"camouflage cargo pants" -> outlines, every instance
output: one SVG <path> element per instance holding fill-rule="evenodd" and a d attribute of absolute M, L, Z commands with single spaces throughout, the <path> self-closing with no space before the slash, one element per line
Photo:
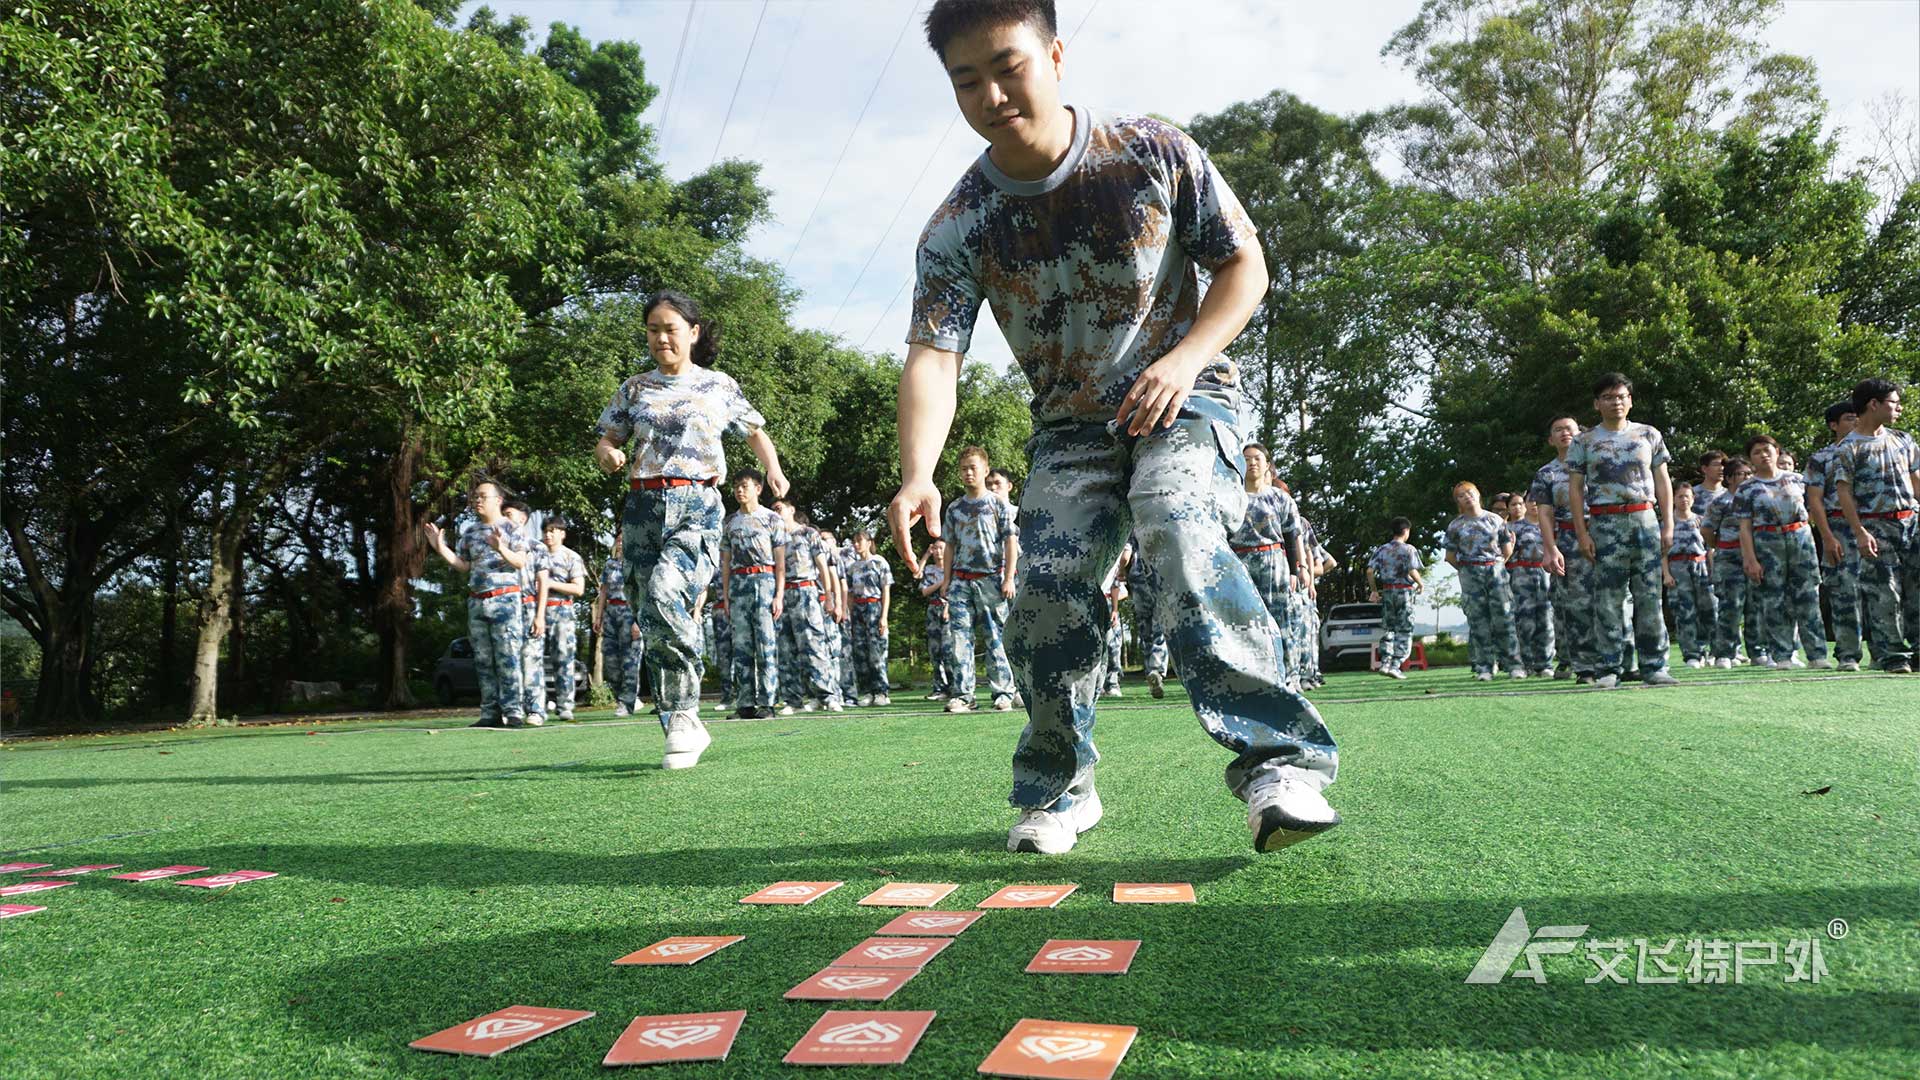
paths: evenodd
<path fill-rule="evenodd" d="M 933 692 L 948 698 L 954 697 L 954 683 L 948 637 L 947 606 L 931 598 L 926 611 L 925 628 L 928 656 L 930 661 Z"/>
<path fill-rule="evenodd" d="M 731 622 L 732 683 L 738 707 L 771 708 L 779 691 L 777 633 L 772 613 L 775 584 L 772 572 L 733 573 L 730 578 L 728 609 Z"/>
<path fill-rule="evenodd" d="M 578 644 L 575 603 L 547 604 L 545 614 L 544 657 L 553 670 L 548 680 L 557 713 L 563 719 L 572 719 L 577 688 L 574 667 Z"/>
<path fill-rule="evenodd" d="M 1639 670 L 1644 675 L 1666 668 L 1668 643 L 1661 599 L 1662 588 L 1661 565 L 1663 556 L 1658 521 L 1652 509 L 1633 512 L 1591 516 L 1587 527 L 1595 548 L 1594 577 L 1595 642 L 1598 655 L 1597 674 L 1621 674 L 1630 640 L 1624 605 L 1629 595 L 1633 602 L 1632 639 L 1638 655 Z"/>
<path fill-rule="evenodd" d="M 523 701 L 526 716 L 537 720 L 545 718 L 547 691 L 545 672 L 545 635 L 532 633 L 537 604 L 537 596 L 530 598 L 523 596 L 520 615 L 522 620 L 521 644 Z"/>
<path fill-rule="evenodd" d="M 632 609 L 625 601 L 610 601 L 603 607 L 601 647 L 603 679 L 618 703 L 633 707 L 638 697 L 638 682 L 644 645 L 633 637 Z"/>
<path fill-rule="evenodd" d="M 1844 518 L 1830 520 L 1830 526 L 1842 549 L 1838 562 L 1823 561 L 1823 576 L 1834 627 L 1835 657 L 1840 662 L 1859 662 L 1863 656 L 1863 632 L 1860 557 L 1857 542 Z"/>
<path fill-rule="evenodd" d="M 948 591 L 948 613 L 949 656 L 954 682 L 954 696 L 974 704 L 976 688 L 975 657 L 975 631 L 984 639 L 988 653 L 988 681 L 990 694 L 996 700 L 1014 694 L 1013 677 L 1004 640 L 1004 627 L 1008 617 L 1008 604 L 1002 593 L 1001 578 L 998 572 L 972 579 L 961 578 L 957 571 Z"/>
<path fill-rule="evenodd" d="M 810 584 L 787 588 L 779 630 L 780 669 L 779 680 L 782 698 L 786 703 L 797 706 L 809 699 L 824 703 L 831 696 L 833 684 L 829 671 L 830 659 L 827 648 L 824 613 L 818 588 Z"/>
<path fill-rule="evenodd" d="M 1712 652 L 1716 659 L 1733 659 L 1737 657 L 1744 627 L 1746 651 L 1749 659 L 1757 660 L 1766 656 L 1767 648 L 1758 638 L 1756 620 L 1757 605 L 1753 600 L 1749 583 L 1744 574 L 1740 550 L 1734 549 L 1716 549 L 1713 559 L 1712 577 L 1715 600 L 1715 621 Z"/>
<path fill-rule="evenodd" d="M 721 514 L 720 496 L 714 488 L 699 485 L 629 492 L 623 516 L 627 596 L 641 631 L 645 655 L 653 668 L 655 697 L 664 730 L 669 714 L 696 709 L 699 697 L 697 662 L 699 637 L 694 606 L 700 592 L 706 588 L 716 562 Z"/>
<path fill-rule="evenodd" d="M 1593 565 L 1580 552 L 1571 526 L 1563 528 L 1556 522 L 1554 533 L 1555 544 L 1564 561 L 1564 574 L 1552 576 L 1550 600 L 1554 619 L 1558 667 L 1571 669 L 1578 675 L 1594 675 L 1598 663 L 1595 651 L 1593 591 Z"/>
<path fill-rule="evenodd" d="M 1512 600 L 1504 568 L 1498 563 L 1484 565 L 1461 564 L 1458 569 L 1462 594 L 1461 605 L 1468 624 L 1470 666 L 1475 673 L 1490 673 L 1496 663 L 1510 670 L 1521 667 L 1512 609 Z"/>
<path fill-rule="evenodd" d="M 1706 659 L 1717 620 L 1716 600 L 1711 585 L 1711 575 L 1706 560 L 1692 561 L 1669 559 L 1666 567 L 1676 584 L 1666 591 L 1666 599 L 1673 616 L 1676 637 L 1685 660 Z"/>
<path fill-rule="evenodd" d="M 1791 531 L 1754 531 L 1755 556 L 1762 568 L 1762 581 L 1756 586 L 1761 632 L 1767 638 L 1769 656 L 1778 663 L 1787 663 L 1793 657 L 1796 627 L 1808 660 L 1824 659 L 1827 654 L 1826 634 L 1819 607 L 1819 567 L 1810 527 Z"/>
<path fill-rule="evenodd" d="M 472 647 L 474 667 L 481 694 L 480 720 L 518 725 L 524 722 L 523 615 L 520 594 L 516 591 L 481 600 L 470 596 L 467 602 L 469 638 Z"/>
<path fill-rule="evenodd" d="M 1009 622 L 1009 653 L 1027 697 L 1029 718 L 1013 755 L 1012 805 L 1067 811 L 1088 787 L 1099 756 L 1092 739 L 1107 605 L 1101 584 L 1132 528 L 1159 587 L 1158 607 L 1185 686 L 1204 731 L 1236 756 L 1225 771 L 1229 789 L 1242 800 L 1257 785 L 1285 776 L 1324 787 L 1338 773 L 1335 742 L 1312 705 L 1281 682 L 1279 633 L 1252 581 L 1225 539 L 1244 517 L 1241 446 L 1230 392 L 1204 397 L 1192 397 L 1173 426 L 1137 438 L 1109 431 L 1103 423 L 1066 421 L 1045 426 L 1028 443 L 1029 474 L 1019 520 L 1026 573 Z"/>
<path fill-rule="evenodd" d="M 1512 600 L 1512 608 L 1521 667 L 1533 673 L 1543 673 L 1550 669 L 1555 643 L 1550 576 L 1543 567 L 1514 567 L 1509 570 L 1509 583 Z"/>
<path fill-rule="evenodd" d="M 1279 651 L 1277 659 L 1281 681 L 1297 691 L 1302 665 L 1298 650 L 1298 637 L 1295 631 L 1295 607 L 1288 560 L 1282 548 L 1261 548 L 1234 552 L 1279 634 Z"/>
<path fill-rule="evenodd" d="M 1920 597 L 1920 516 L 1900 520 L 1885 518 L 1864 519 L 1863 525 L 1876 542 L 1879 552 L 1870 558 L 1861 550 L 1861 577 L 1867 635 L 1872 646 L 1875 665 L 1884 668 L 1894 662 L 1912 662 L 1913 656 L 1907 638 L 1920 636 L 1920 625 L 1909 624 L 1906 603 Z"/>
<path fill-rule="evenodd" d="M 1157 589 L 1151 582 L 1151 575 L 1137 565 L 1130 572 L 1130 588 L 1135 637 L 1143 652 L 1143 667 L 1147 675 L 1167 676 L 1169 651 L 1165 632 L 1158 627 L 1155 603 L 1157 596 Z"/>
<path fill-rule="evenodd" d="M 1399 670 L 1411 654 L 1413 622 L 1412 611 L 1413 590 L 1409 587 L 1381 586 L 1383 636 L 1377 651 L 1381 670 Z"/>
<path fill-rule="evenodd" d="M 865 602 L 855 600 L 853 604 L 854 651 L 860 695 L 887 695 L 890 691 L 888 668 L 889 654 L 888 629 L 881 617 L 883 604 L 877 599 Z"/>

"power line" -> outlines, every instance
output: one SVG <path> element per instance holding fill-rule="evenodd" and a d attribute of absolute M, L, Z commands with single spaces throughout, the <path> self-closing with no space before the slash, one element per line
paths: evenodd
<path fill-rule="evenodd" d="M 918 3 L 911 5 L 905 21 L 856 120 L 820 194 L 805 221 L 793 248 L 782 267 L 783 272 L 789 267 L 827 194 L 848 151 L 867 112 L 870 107 L 898 49 L 912 25 L 914 16 L 918 11 Z"/>
<path fill-rule="evenodd" d="M 1095 11 L 1100 6 L 1101 0 L 1093 0 L 1086 13 L 1067 39 L 1067 43 L 1071 44 L 1081 30 L 1083 30 Z"/>
<path fill-rule="evenodd" d="M 671 108 L 675 90 L 681 74 L 682 62 L 699 0 L 690 0 L 687 15 L 662 104 L 661 118 L 659 127 L 660 135 L 660 158 L 665 161 Z"/>
<path fill-rule="evenodd" d="M 866 337 L 862 339 L 861 348 L 865 349 L 868 343 L 879 330 L 908 286 L 916 279 L 917 274 L 909 274 L 898 289 Z"/>
<path fill-rule="evenodd" d="M 854 295 L 861 281 L 909 204 L 960 118 L 957 112 L 931 153 L 923 164 L 918 175 L 908 187 L 900 204 L 858 273 L 841 304 L 830 321 L 827 330 L 831 333 L 839 318 Z"/>
<path fill-rule="evenodd" d="M 729 102 L 709 163 L 710 169 L 716 160 L 748 69 L 761 27 L 770 4 L 770 0 L 764 0 L 753 30 L 743 63 Z"/>
<path fill-rule="evenodd" d="M 799 27 L 788 35 L 788 44 L 776 69 L 745 157 L 753 160 L 763 128 L 772 103 L 780 87 L 789 60 L 800 37 Z"/>

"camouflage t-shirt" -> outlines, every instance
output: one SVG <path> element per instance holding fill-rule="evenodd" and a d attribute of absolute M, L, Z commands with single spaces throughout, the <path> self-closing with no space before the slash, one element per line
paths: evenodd
<path fill-rule="evenodd" d="M 784 522 L 777 512 L 760 506 L 750 513 L 742 510 L 731 514 L 724 523 L 722 541 L 733 572 L 745 566 L 771 566 L 775 564 L 776 548 L 785 547 L 787 536 Z"/>
<path fill-rule="evenodd" d="M 1768 480 L 1754 475 L 1743 483 L 1734 496 L 1731 513 L 1738 519 L 1750 520 L 1755 527 L 1784 525 L 1808 520 L 1804 482 L 1795 473 L 1785 473 Z"/>
<path fill-rule="evenodd" d="M 937 590 L 940 585 L 945 582 L 945 574 L 936 560 L 927 560 L 923 566 L 918 581 L 919 586 L 922 590 L 931 588 L 937 591 L 926 594 L 926 598 L 930 604 L 943 602 Z"/>
<path fill-rule="evenodd" d="M 1369 557 L 1368 566 L 1374 572 L 1376 580 L 1379 584 L 1409 585 L 1413 584 L 1413 572 L 1419 568 L 1420 558 L 1418 551 L 1409 544 L 1399 541 L 1391 541 L 1377 547 Z"/>
<path fill-rule="evenodd" d="M 1704 522 L 1699 516 L 1675 516 L 1672 542 L 1667 553 L 1670 556 L 1692 556 L 1705 555 L 1707 548 L 1707 541 L 1703 531 Z"/>
<path fill-rule="evenodd" d="M 1694 510 L 1696 514 L 1703 513 L 1705 507 L 1726 490 L 1724 486 L 1717 491 L 1711 491 L 1702 484 L 1692 484 Z"/>
<path fill-rule="evenodd" d="M 514 568 L 487 541 L 489 533 L 499 533 L 502 549 L 528 553 L 529 546 L 524 533 L 509 520 L 503 518 L 490 526 L 476 519 L 468 520 L 461 530 L 453 551 L 469 565 L 469 590 L 474 593 L 521 586 L 521 571 Z"/>
<path fill-rule="evenodd" d="M 1734 499 L 1737 489 L 1724 492 L 1710 503 L 1703 517 L 1705 531 L 1716 541 L 1716 545 L 1736 544 L 1739 538 L 1738 519 L 1734 512 Z"/>
<path fill-rule="evenodd" d="M 943 516 L 943 536 L 952 553 L 951 564 L 955 570 L 971 573 L 993 573 L 1003 568 L 1006 540 L 1016 532 L 1012 505 L 989 492 L 978 497 L 962 496 L 948 505 Z"/>
<path fill-rule="evenodd" d="M 796 581 L 817 581 L 820 577 L 815 557 L 821 553 L 818 532 L 810 526 L 797 526 L 787 529 L 785 541 L 786 565 L 786 580 L 789 585 Z"/>
<path fill-rule="evenodd" d="M 892 585 L 894 581 L 890 566 L 884 558 L 876 554 L 863 560 L 857 560 L 847 574 L 849 597 L 861 599 L 877 599 L 881 597 L 885 588 Z"/>
<path fill-rule="evenodd" d="M 1557 456 L 1538 469 L 1527 496 L 1529 503 L 1535 505 L 1552 505 L 1554 521 L 1570 523 L 1572 518 L 1567 467 Z"/>
<path fill-rule="evenodd" d="M 1191 137 L 1165 122 L 1142 116 L 1104 116 L 1073 106 L 1074 133 L 1067 155 L 1049 177 L 1023 182 L 1004 175 L 983 152 L 930 218 L 918 242 L 916 283 L 907 342 L 965 354 L 983 301 L 991 302 L 996 320 L 1034 391 L 1030 409 L 1036 423 L 1109 420 L 1138 375 L 1188 336 L 1201 301 L 1195 265 L 1212 272 L 1244 247 L 1258 244 L 1255 227 L 1207 155 Z M 1196 385 L 1227 385 L 1235 381 L 1232 364 L 1220 355 L 1196 378 Z"/>
<path fill-rule="evenodd" d="M 624 563 L 620 554 L 616 553 L 609 557 L 602 569 L 599 580 L 599 590 L 602 599 L 607 602 L 619 601 L 625 603 L 624 582 Z"/>
<path fill-rule="evenodd" d="M 697 366 L 675 377 L 651 370 L 630 377 L 621 385 L 598 420 L 598 432 L 620 446 L 635 438 L 639 442 L 631 456 L 630 478 L 672 477 L 725 480 L 726 468 L 721 439 L 724 433 L 744 437 L 765 426 L 765 419 L 747 400 L 732 376 Z"/>
<path fill-rule="evenodd" d="M 1589 508 L 1654 502 L 1654 469 L 1671 461 L 1661 433 L 1650 425 L 1628 422 L 1619 433 L 1598 425 L 1583 431 L 1570 445 L 1566 461 L 1567 472 L 1585 477 L 1583 498 Z"/>
<path fill-rule="evenodd" d="M 1471 516 L 1464 514 L 1456 517 L 1446 529 L 1445 539 L 1447 549 L 1460 564 L 1498 562 L 1502 557 L 1502 548 L 1513 537 L 1506 521 L 1490 511 L 1483 510 L 1477 515 Z"/>
<path fill-rule="evenodd" d="M 1276 544 L 1283 545 L 1280 555 L 1284 558 L 1290 557 L 1290 550 L 1285 547 L 1285 538 L 1299 533 L 1302 525 L 1296 502 L 1289 493 L 1275 486 L 1269 486 L 1248 497 L 1245 517 L 1241 525 L 1230 537 L 1230 544 L 1236 548 L 1253 548 Z"/>
<path fill-rule="evenodd" d="M 1911 474 L 1920 469 L 1920 447 L 1908 433 L 1884 427 L 1878 435 L 1869 438 L 1855 431 L 1842 440 L 1829 470 L 1835 485 L 1845 482 L 1850 484 L 1857 510 L 1861 513 L 1887 513 L 1919 508 Z"/>
<path fill-rule="evenodd" d="M 1545 537 L 1538 525 L 1530 521 L 1523 520 L 1518 522 L 1509 522 L 1509 531 L 1515 541 L 1511 560 L 1526 562 L 1542 562 L 1545 558 Z"/>

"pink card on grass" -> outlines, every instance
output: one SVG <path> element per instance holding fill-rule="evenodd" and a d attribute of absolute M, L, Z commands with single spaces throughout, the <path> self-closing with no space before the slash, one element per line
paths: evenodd
<path fill-rule="evenodd" d="M 784 997 L 790 1000 L 852 1000 L 885 1001 L 919 973 L 919 969 L 903 970 L 863 969 L 829 966 L 787 991 Z"/>
<path fill-rule="evenodd" d="M 0 886 L 0 897 L 9 897 L 37 893 L 78 884 L 70 880 L 58 881 L 32 881 L 14 885 Z"/>
<path fill-rule="evenodd" d="M 900 915 L 874 932 L 880 935 L 913 936 L 957 936 L 984 916 L 984 911 L 939 911 Z"/>
<path fill-rule="evenodd" d="M 26 904 L 0 904 L 0 918 L 9 918 L 33 913 L 46 910 L 45 906 Z"/>
<path fill-rule="evenodd" d="M 858 901 L 859 906 L 931 907 L 959 887 L 954 884 L 908 883 L 893 883 L 884 886 Z"/>
<path fill-rule="evenodd" d="M 844 882 L 808 882 L 782 881 L 740 899 L 739 904 L 806 905 L 840 886 Z"/>
<path fill-rule="evenodd" d="M 22 862 L 0 864 L 0 874 L 7 874 L 40 869 L 52 864 Z"/>
<path fill-rule="evenodd" d="M 860 943 L 833 961 L 830 966 L 845 967 L 918 970 L 954 942 L 952 937 L 923 938 L 891 937 L 872 937 Z"/>
<path fill-rule="evenodd" d="M 179 885 L 206 888 L 214 888 L 239 884 L 245 882 L 261 880 L 278 876 L 277 872 L 270 872 L 254 870 L 240 870 L 202 878 L 196 878 L 174 882 Z"/>
<path fill-rule="evenodd" d="M 118 869 L 123 864 L 92 864 L 36 873 L 38 877 L 71 877 L 85 875 L 99 870 Z"/>
<path fill-rule="evenodd" d="M 784 1064 L 829 1066 L 899 1064 L 905 1062 L 934 1018 L 935 1011 L 827 1011 L 782 1060 Z"/>
<path fill-rule="evenodd" d="M 747 1014 L 744 1010 L 698 1013 L 636 1017 L 602 1060 L 605 1066 L 644 1065 L 670 1062 L 719 1061 L 726 1058 Z"/>
<path fill-rule="evenodd" d="M 189 873 L 196 873 L 211 869 L 205 866 L 181 865 L 175 865 L 146 870 L 110 875 L 110 879 L 143 882 L 163 879 Z"/>
<path fill-rule="evenodd" d="M 429 1051 L 490 1058 L 543 1036 L 594 1016 L 595 1012 L 520 1006 L 511 1006 L 441 1031 L 408 1044 L 411 1048 Z"/>
<path fill-rule="evenodd" d="M 1003 888 L 977 905 L 980 909 L 1018 909 L 1053 908 L 1079 887 L 1074 884 L 1060 885 L 1014 885 Z"/>

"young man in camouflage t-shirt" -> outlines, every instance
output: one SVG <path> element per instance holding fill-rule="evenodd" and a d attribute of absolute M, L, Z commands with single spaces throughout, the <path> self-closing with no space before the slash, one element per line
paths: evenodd
<path fill-rule="evenodd" d="M 1225 537 L 1242 514 L 1237 370 L 1222 354 L 1264 297 L 1269 279 L 1251 222 L 1199 145 L 1171 125 L 1143 116 L 1113 116 L 1060 102 L 1064 52 L 1050 2 L 936 0 L 925 19 L 929 38 L 966 120 L 989 144 L 933 215 L 920 238 L 909 350 L 898 397 L 903 484 L 889 511 L 898 549 L 908 551 L 911 525 L 941 520 L 933 473 L 955 411 L 959 371 L 982 303 L 988 301 L 1032 388 L 1035 431 L 1020 523 L 1023 570 L 1008 629 L 1010 659 L 1031 716 L 1014 754 L 1011 802 L 1023 814 L 1008 836 L 1009 850 L 1062 853 L 1101 816 L 1094 781 L 1094 703 L 1109 607 L 1099 587 L 1132 527 L 1162 587 L 1170 641 L 1203 728 L 1237 756 L 1227 771 L 1232 792 L 1247 801 L 1255 847 L 1268 852 L 1324 831 L 1340 821 L 1321 793 L 1337 771 L 1334 741 L 1312 706 L 1282 684 L 1272 623 Z M 1203 267 L 1212 278 L 1203 298 L 1196 272 Z"/>

